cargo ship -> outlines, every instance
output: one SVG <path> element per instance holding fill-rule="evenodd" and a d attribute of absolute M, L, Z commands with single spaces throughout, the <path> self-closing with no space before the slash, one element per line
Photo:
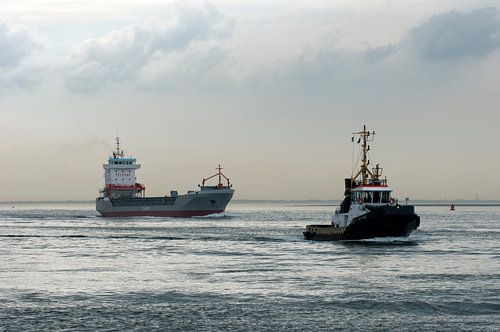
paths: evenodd
<path fill-rule="evenodd" d="M 373 141 L 375 133 L 367 130 L 365 125 L 362 131 L 353 133 L 352 141 L 361 144 L 360 162 L 360 169 L 351 177 L 345 179 L 345 186 L 344 199 L 333 215 L 331 224 L 321 225 L 307 225 L 303 233 L 306 239 L 317 240 L 355 240 L 388 237 L 407 237 L 420 226 L 420 217 L 415 214 L 414 205 L 400 205 L 397 200 L 391 196 L 392 191 L 387 182 L 387 178 L 382 179 L 382 167 L 378 164 L 370 170 L 370 162 L 368 158 L 369 142 Z"/>
<path fill-rule="evenodd" d="M 104 170 L 105 185 L 96 201 L 96 210 L 104 217 L 151 216 L 174 217 L 184 217 L 203 216 L 224 212 L 227 205 L 233 196 L 234 190 L 228 178 L 222 173 L 222 166 L 217 166 L 217 173 L 203 180 L 198 190 L 188 192 L 180 195 L 174 190 L 170 191 L 170 195 L 155 197 L 146 197 L 145 193 L 146 189 L 144 185 L 136 182 L 135 171 L 141 167 L 133 157 L 125 157 L 124 152 L 120 148 L 120 139 L 116 137 L 116 149 L 108 159 L 108 163 L 103 165 Z M 207 186 L 206 181 L 218 179 L 218 183 Z"/>

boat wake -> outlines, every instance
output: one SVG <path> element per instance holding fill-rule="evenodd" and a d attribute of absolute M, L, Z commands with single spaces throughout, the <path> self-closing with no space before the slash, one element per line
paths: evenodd
<path fill-rule="evenodd" d="M 191 217 L 191 219 L 208 220 L 229 220 L 237 218 L 237 217 L 229 215 L 228 215 L 225 213 L 220 213 L 218 214 L 214 214 L 203 216 L 195 216 Z"/>
<path fill-rule="evenodd" d="M 344 240 L 338 241 L 344 244 L 364 245 L 395 246 L 413 246 L 419 244 L 417 240 L 413 238 L 401 237 L 384 237 L 382 238 L 361 239 L 359 240 Z"/>

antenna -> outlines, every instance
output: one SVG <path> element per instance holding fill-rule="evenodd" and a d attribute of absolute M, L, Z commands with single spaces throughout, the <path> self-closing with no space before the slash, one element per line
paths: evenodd
<path fill-rule="evenodd" d="M 124 155 L 123 149 L 122 151 L 120 148 L 120 139 L 118 135 L 116 138 L 116 151 L 113 152 L 113 156 L 116 158 L 117 157 L 123 157 Z"/>
<path fill-rule="evenodd" d="M 119 155 L 120 153 L 120 139 L 118 135 L 116 138 L 116 154 Z"/>

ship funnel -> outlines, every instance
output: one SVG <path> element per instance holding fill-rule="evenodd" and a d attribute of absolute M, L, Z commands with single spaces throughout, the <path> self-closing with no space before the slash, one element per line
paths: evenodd
<path fill-rule="evenodd" d="M 352 179 L 350 178 L 345 178 L 345 191 L 344 195 L 346 196 L 350 195 L 350 191 L 352 188 Z"/>

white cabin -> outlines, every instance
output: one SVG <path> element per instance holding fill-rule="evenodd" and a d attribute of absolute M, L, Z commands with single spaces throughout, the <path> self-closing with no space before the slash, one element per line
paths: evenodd
<path fill-rule="evenodd" d="M 139 183 L 136 182 L 137 178 L 134 172 L 142 166 L 136 163 L 137 159 L 130 157 L 124 157 L 123 150 L 120 150 L 120 141 L 118 137 L 116 139 L 116 149 L 108 159 L 108 163 L 103 165 L 104 170 L 105 186 L 100 192 L 105 197 L 113 198 L 126 197 L 136 197 L 140 195 L 144 196 L 145 187 Z"/>
<path fill-rule="evenodd" d="M 140 168 L 142 166 L 140 164 L 136 164 L 136 159 L 134 158 L 110 157 L 108 160 L 108 164 L 104 164 L 103 167 L 105 170 L 104 176 L 105 180 L 105 185 L 133 186 L 136 182 L 135 170 Z"/>

